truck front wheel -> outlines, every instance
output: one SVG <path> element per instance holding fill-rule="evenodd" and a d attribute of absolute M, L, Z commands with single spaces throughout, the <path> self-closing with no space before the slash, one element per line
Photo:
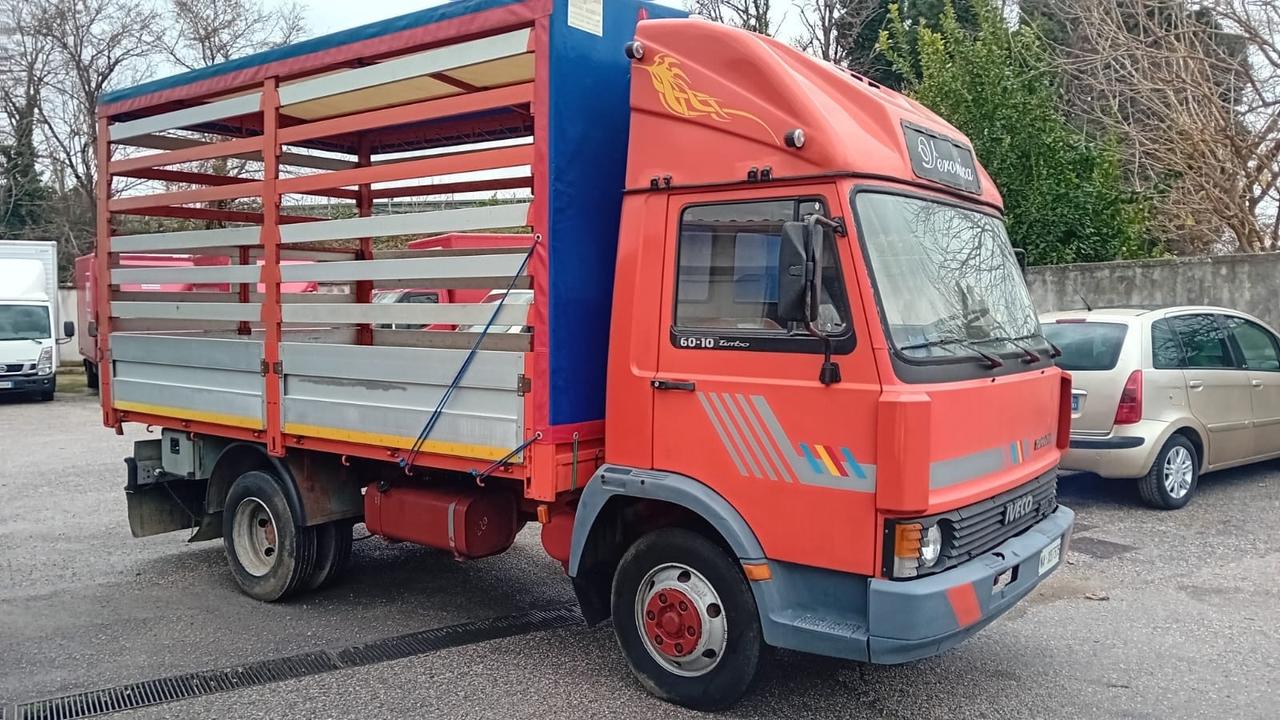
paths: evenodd
<path fill-rule="evenodd" d="M 755 676 L 763 644 L 758 612 L 750 587 L 738 563 L 713 542 L 695 532 L 680 528 L 667 528 L 648 533 L 633 544 L 620 561 L 612 586 L 612 616 L 619 644 L 634 674 L 648 691 L 664 700 L 698 710 L 719 710 L 734 704 L 747 691 Z"/>
<path fill-rule="evenodd" d="M 223 538 L 225 550 L 232 573 L 241 590 L 251 597 L 268 602 L 281 600 L 304 586 L 316 560 L 316 534 L 314 528 L 300 527 L 289 506 L 280 479 L 262 471 L 250 471 L 240 476 L 231 486 L 224 505 L 223 518 Z"/>

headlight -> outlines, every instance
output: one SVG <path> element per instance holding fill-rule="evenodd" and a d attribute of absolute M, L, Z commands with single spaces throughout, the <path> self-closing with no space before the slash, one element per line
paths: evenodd
<path fill-rule="evenodd" d="M 892 545 L 891 550 L 893 557 L 891 565 L 892 577 L 897 578 L 916 577 L 922 569 L 932 568 L 938 563 L 941 553 L 943 537 L 941 529 L 937 524 L 926 526 L 919 522 L 904 522 L 892 524 Z"/>
<path fill-rule="evenodd" d="M 47 375 L 53 372 L 53 347 L 44 347 L 41 351 L 37 364 L 37 373 L 40 375 Z"/>

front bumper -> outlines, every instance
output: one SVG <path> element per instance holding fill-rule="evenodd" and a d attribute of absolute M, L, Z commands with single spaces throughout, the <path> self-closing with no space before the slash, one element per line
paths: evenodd
<path fill-rule="evenodd" d="M 28 376 L 6 376 L 0 377 L 0 394 L 19 393 L 46 392 L 55 388 L 55 374 L 40 376 L 36 375 Z"/>
<path fill-rule="evenodd" d="M 777 647 L 880 664 L 899 663 L 935 655 L 958 644 L 1011 608 L 1062 563 L 1075 515 L 1069 508 L 1061 507 L 1019 535 L 962 564 L 938 574 L 912 580 L 892 581 L 770 561 L 773 579 L 751 583 L 760 612 L 766 642 Z M 1039 567 L 1041 552 L 1060 541 L 1059 562 L 1041 572 Z M 1008 570 L 1013 578 L 997 590 L 994 583 Z"/>

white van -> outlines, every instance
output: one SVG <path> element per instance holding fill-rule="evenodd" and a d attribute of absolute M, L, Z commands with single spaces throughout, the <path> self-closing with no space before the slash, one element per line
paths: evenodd
<path fill-rule="evenodd" d="M 55 368 L 57 355 L 55 330 L 58 326 L 58 309 L 56 291 L 56 245 L 52 242 L 18 241 L 0 241 L 0 394 L 21 394 L 35 395 L 46 401 L 53 399 L 56 388 Z M 68 323 L 62 332 L 69 337 L 75 333 L 73 323 Z"/>

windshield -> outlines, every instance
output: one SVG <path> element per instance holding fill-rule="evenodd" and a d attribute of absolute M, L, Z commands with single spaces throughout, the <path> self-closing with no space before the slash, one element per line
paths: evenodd
<path fill-rule="evenodd" d="M 978 357 L 981 352 L 994 353 L 1015 352 L 1031 343 L 1044 348 L 1037 319 L 1002 221 L 996 217 L 950 205 L 905 196 L 863 192 L 854 196 L 861 230 L 881 302 L 881 310 L 892 341 L 900 353 L 915 360 L 961 356 Z"/>
<path fill-rule="evenodd" d="M 41 306 L 17 305 L 0 305 L 0 341 L 31 339 L 46 339 L 51 338 L 49 313 L 48 308 Z"/>

